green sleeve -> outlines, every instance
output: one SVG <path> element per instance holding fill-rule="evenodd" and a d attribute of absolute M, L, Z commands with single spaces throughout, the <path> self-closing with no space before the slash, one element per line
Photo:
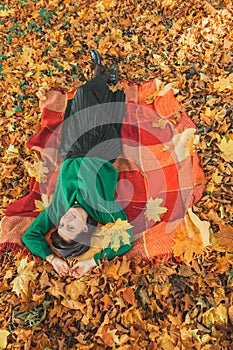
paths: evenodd
<path fill-rule="evenodd" d="M 34 220 L 27 230 L 22 238 L 22 241 L 32 253 L 44 259 L 49 255 L 53 253 L 52 252 L 48 245 L 44 236 L 45 236 L 54 225 L 52 221 L 50 219 L 48 213 L 48 207 L 47 209 L 41 212 L 38 217 L 34 219 Z"/>
<path fill-rule="evenodd" d="M 49 255 L 53 253 L 52 252 L 44 236 L 49 232 L 52 227 L 57 226 L 61 218 L 71 206 L 70 204 L 74 201 L 73 197 L 67 195 L 67 190 L 65 184 L 68 183 L 67 178 L 63 176 L 61 167 L 61 170 L 58 176 L 56 188 L 52 200 L 52 204 L 40 213 L 38 217 L 34 219 L 34 220 L 22 237 L 22 241 L 32 253 L 44 259 Z M 67 173 L 67 177 L 70 175 Z M 68 197 L 70 200 L 69 202 Z"/>
<path fill-rule="evenodd" d="M 99 260 L 102 260 L 105 256 L 108 260 L 112 260 L 113 258 L 124 254 L 132 248 L 133 244 L 132 238 L 130 243 L 131 244 L 126 245 L 122 245 L 117 251 L 114 250 L 109 247 L 106 248 L 99 252 L 94 255 L 94 260 L 97 265 L 98 265 Z M 129 233 L 129 229 L 127 232 Z M 130 236 L 132 237 L 132 235 Z"/>

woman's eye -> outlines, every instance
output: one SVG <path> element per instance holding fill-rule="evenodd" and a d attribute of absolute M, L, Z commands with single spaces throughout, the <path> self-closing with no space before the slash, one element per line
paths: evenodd
<path fill-rule="evenodd" d="M 67 228 L 69 230 L 74 230 L 74 226 L 72 226 L 68 225 Z"/>

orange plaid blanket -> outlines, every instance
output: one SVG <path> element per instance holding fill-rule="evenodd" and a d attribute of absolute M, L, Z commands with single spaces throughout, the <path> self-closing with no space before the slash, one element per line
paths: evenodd
<path fill-rule="evenodd" d="M 123 120 L 122 133 L 123 152 L 114 164 L 119 173 L 119 180 L 116 192 L 116 198 L 125 211 L 132 225 L 135 238 L 134 247 L 126 254 L 130 257 L 138 254 L 145 258 L 158 258 L 172 256 L 172 248 L 177 231 L 182 227 L 186 227 L 192 206 L 201 198 L 205 187 L 205 177 L 194 148 L 196 127 L 175 97 L 172 89 L 160 95 L 156 86 L 156 80 L 137 84 L 129 84 L 122 81 L 121 85 L 126 94 L 126 112 Z M 46 95 L 46 99 L 41 102 L 42 118 L 40 132 L 28 140 L 28 147 L 39 154 L 39 158 L 43 157 L 43 168 L 50 170 L 44 172 L 41 178 L 36 176 L 31 178 L 29 194 L 10 205 L 2 222 L 2 234 L 0 238 L 0 246 L 1 250 L 13 245 L 17 248 L 22 246 L 21 237 L 34 218 L 38 215 L 40 208 L 49 204 L 52 195 L 56 184 L 56 179 L 62 159 L 60 159 L 58 151 L 60 139 L 60 126 L 63 119 L 67 99 L 72 98 L 72 94 L 68 95 L 59 91 L 49 91 Z"/>

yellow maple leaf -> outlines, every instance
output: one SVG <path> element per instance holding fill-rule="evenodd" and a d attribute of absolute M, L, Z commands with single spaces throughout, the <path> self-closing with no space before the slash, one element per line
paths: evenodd
<path fill-rule="evenodd" d="M 15 9 L 11 9 L 5 8 L 6 9 L 1 9 L 0 12 L 0 17 L 5 17 L 10 16 L 8 15 L 14 16 L 15 12 Z M 3 7 L 5 7 L 4 5 Z"/>
<path fill-rule="evenodd" d="M 47 82 L 45 81 L 43 81 L 43 82 L 39 88 L 39 89 L 36 93 L 36 95 L 41 101 L 46 100 L 46 93 L 49 89 L 49 86 Z"/>
<path fill-rule="evenodd" d="M 41 195 L 42 201 L 38 200 L 34 200 L 36 209 L 33 211 L 37 212 L 40 212 L 47 208 L 51 203 L 52 201 L 52 196 L 48 196 L 47 194 L 43 194 Z"/>
<path fill-rule="evenodd" d="M 108 329 L 107 332 L 112 338 L 115 345 L 116 344 L 121 345 L 121 342 L 118 335 L 116 335 L 116 332 L 119 330 L 115 329 L 111 329 L 113 330 Z"/>
<path fill-rule="evenodd" d="M 153 103 L 153 102 L 157 96 L 157 91 L 153 92 L 155 93 L 149 94 L 148 94 L 145 100 L 146 105 L 147 104 L 149 104 Z"/>
<path fill-rule="evenodd" d="M 80 295 L 85 296 L 86 294 L 86 292 L 87 286 L 85 282 L 80 280 L 75 280 L 66 286 L 65 290 L 66 294 L 67 295 L 73 300 L 78 300 L 78 299 Z"/>
<path fill-rule="evenodd" d="M 146 207 L 145 216 L 147 217 L 148 221 L 153 220 L 154 222 L 158 222 L 161 221 L 161 215 L 167 212 L 168 209 L 165 207 L 160 207 L 160 205 L 163 201 L 164 200 L 160 198 L 152 199 L 154 198 L 150 198 L 147 203 Z"/>
<path fill-rule="evenodd" d="M 173 83 L 169 83 L 165 85 L 162 81 L 156 78 L 155 80 L 156 90 L 156 91 L 151 94 L 148 94 L 145 100 L 146 104 L 149 104 L 153 102 L 157 97 L 166 95 L 168 91 L 173 90 L 174 94 L 178 93 L 179 91 L 178 89 L 174 88 Z"/>
<path fill-rule="evenodd" d="M 14 148 L 16 147 L 12 144 L 11 143 L 6 151 L 7 154 L 15 154 L 13 155 L 17 154 L 17 156 L 19 152 L 17 148 Z"/>
<path fill-rule="evenodd" d="M 217 110 L 215 109 L 211 109 L 210 107 L 206 107 L 204 111 L 200 113 L 200 115 L 202 118 L 206 116 L 212 119 L 214 119 L 217 113 Z"/>
<path fill-rule="evenodd" d="M 233 90 L 233 78 L 232 74 L 227 77 L 228 78 L 220 77 L 218 78 L 219 80 L 213 84 L 214 88 L 221 92 L 222 91 L 227 90 L 225 89 Z"/>
<path fill-rule="evenodd" d="M 208 327 L 210 327 L 214 324 L 216 323 L 227 324 L 228 322 L 228 315 L 226 305 L 221 304 L 216 307 L 213 307 L 207 310 L 202 316 L 203 324 Z"/>
<path fill-rule="evenodd" d="M 132 228 L 132 225 L 126 220 L 117 219 L 117 221 L 113 223 L 109 223 L 105 225 L 101 228 L 101 233 L 104 233 L 103 244 L 104 247 L 108 247 L 108 246 L 115 251 L 116 251 L 123 245 L 130 244 L 130 236 L 128 232 L 126 231 L 131 228 Z"/>
<path fill-rule="evenodd" d="M 221 155 L 224 160 L 228 162 L 229 162 L 233 161 L 233 140 L 230 139 L 229 141 L 224 137 L 221 141 L 221 142 L 218 146 L 222 153 Z"/>
<path fill-rule="evenodd" d="M 29 161 L 24 161 L 24 164 L 27 171 L 30 177 L 35 177 L 36 181 L 40 183 L 45 183 L 47 179 L 46 173 L 47 174 L 49 173 L 49 169 L 43 165 L 43 164 L 41 161 L 37 162 L 32 165 Z"/>
<path fill-rule="evenodd" d="M 175 257 L 182 257 L 183 261 L 184 261 L 188 264 L 191 264 L 190 263 L 196 255 L 200 255 L 203 254 L 203 247 L 202 242 L 198 239 L 193 238 L 189 237 L 188 231 L 184 228 L 181 228 L 177 230 L 177 236 L 174 240 L 175 243 L 173 247 L 173 252 Z"/>
<path fill-rule="evenodd" d="M 7 338 L 10 333 L 11 332 L 9 332 L 6 330 L 0 330 L 0 349 L 5 349 L 7 345 Z"/>
<path fill-rule="evenodd" d="M 222 182 L 223 176 L 219 174 L 218 170 L 216 168 L 215 171 L 212 177 L 213 181 L 217 184 L 221 184 Z"/>
<path fill-rule="evenodd" d="M 212 183 L 208 183 L 206 187 L 206 191 L 212 193 L 215 189 L 215 184 L 211 182 Z"/>
<path fill-rule="evenodd" d="M 161 118 L 157 120 L 155 118 L 152 122 L 152 126 L 157 128 L 164 129 L 165 129 L 165 128 L 169 122 L 169 119 Z"/>
<path fill-rule="evenodd" d="M 27 295 L 28 293 L 29 282 L 32 280 L 35 280 L 38 274 L 38 273 L 33 272 L 34 262 L 35 261 L 32 261 L 28 262 L 27 258 L 23 258 L 25 259 L 22 259 L 19 266 L 17 270 L 18 275 L 12 282 L 13 287 L 13 291 L 16 292 L 17 296 L 23 295 Z"/>

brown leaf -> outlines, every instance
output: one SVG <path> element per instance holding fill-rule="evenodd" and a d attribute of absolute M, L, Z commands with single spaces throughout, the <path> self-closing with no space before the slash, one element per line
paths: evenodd
<path fill-rule="evenodd" d="M 110 307 L 108 306 L 113 306 L 114 304 L 111 297 L 109 295 L 105 294 L 100 300 L 101 301 L 104 303 L 103 309 L 106 310 Z"/>
<path fill-rule="evenodd" d="M 125 255 L 124 255 L 119 268 L 118 273 L 119 276 L 122 276 L 130 272 L 131 272 L 130 264 L 130 260 L 127 259 Z"/>
<path fill-rule="evenodd" d="M 134 290 L 132 288 L 128 287 L 126 287 L 123 292 L 123 297 L 125 301 L 132 305 L 135 305 L 136 301 L 135 299 Z"/>
<path fill-rule="evenodd" d="M 78 299 L 80 295 L 85 296 L 86 294 L 87 286 L 85 282 L 80 280 L 77 280 L 72 282 L 65 287 L 65 291 L 66 295 L 67 295 L 73 300 L 78 300 Z"/>
<path fill-rule="evenodd" d="M 64 286 L 65 288 L 65 283 L 56 281 L 53 281 L 53 285 L 46 290 L 46 291 L 52 295 L 57 298 L 60 298 L 60 296 L 65 297 Z"/>
<path fill-rule="evenodd" d="M 111 262 L 109 265 L 104 268 L 104 270 L 105 274 L 109 277 L 111 277 L 116 280 L 120 279 L 119 278 L 118 272 L 121 264 L 119 260 L 114 260 L 116 261 Z"/>
<path fill-rule="evenodd" d="M 81 302 L 75 300 L 69 299 L 63 299 L 61 302 L 62 305 L 69 309 L 75 310 L 79 310 L 83 311 L 86 306 L 86 305 L 81 303 Z"/>
<path fill-rule="evenodd" d="M 223 250 L 227 252 L 232 252 L 233 250 L 233 227 L 230 225 L 222 225 L 220 222 L 219 225 L 219 230 L 218 232 L 213 234 L 212 237 L 212 241 L 214 245 L 215 249 L 222 251 Z"/>
<path fill-rule="evenodd" d="M 52 285 L 49 279 L 48 273 L 44 270 L 42 273 L 42 275 L 40 277 L 39 282 L 41 289 L 45 289 L 44 288 L 52 286 Z"/>

